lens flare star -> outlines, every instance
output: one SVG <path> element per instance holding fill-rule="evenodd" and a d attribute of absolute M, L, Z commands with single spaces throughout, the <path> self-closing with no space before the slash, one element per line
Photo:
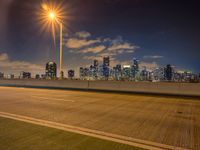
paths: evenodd
<path fill-rule="evenodd" d="M 54 42 L 54 46 L 56 43 L 56 30 L 58 30 L 60 26 L 60 24 L 64 24 L 64 22 L 66 19 L 67 13 L 65 9 L 65 12 L 62 3 L 58 4 L 52 3 L 48 3 L 46 2 L 41 4 L 40 13 L 38 14 L 39 18 L 39 21 L 42 25 L 42 29 L 41 27 L 42 32 L 46 30 L 49 31 L 51 31 L 53 38 Z"/>

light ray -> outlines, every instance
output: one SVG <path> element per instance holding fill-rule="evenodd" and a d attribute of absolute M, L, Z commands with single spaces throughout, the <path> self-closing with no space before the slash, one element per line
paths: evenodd
<path fill-rule="evenodd" d="M 66 9 L 65 12 L 62 3 L 57 4 L 53 3 L 43 2 L 41 5 L 41 7 L 38 16 L 39 16 L 38 20 L 42 25 L 42 29 L 41 27 L 42 33 L 45 29 L 47 31 L 51 31 L 52 37 L 53 37 L 54 45 L 56 44 L 56 32 L 59 28 L 59 24 L 61 23 L 63 24 L 66 20 L 67 13 Z"/>

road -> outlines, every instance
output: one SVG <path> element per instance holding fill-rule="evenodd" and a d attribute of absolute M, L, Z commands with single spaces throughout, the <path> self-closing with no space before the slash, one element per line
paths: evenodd
<path fill-rule="evenodd" d="M 27 117 L 35 123 L 37 119 L 44 124 L 53 123 L 68 127 L 73 127 L 75 133 L 78 129 L 82 129 L 84 134 L 91 132 L 92 136 L 98 135 L 100 132 L 100 137 L 108 140 L 112 137 L 116 140 L 126 141 L 128 139 L 134 144 L 138 144 L 149 145 L 157 147 L 161 147 L 167 149 L 192 149 L 196 150 L 200 149 L 200 100 L 186 99 L 182 98 L 138 95 L 122 94 L 73 91 L 38 89 L 13 88 L 7 87 L 0 87 L 0 115 L 6 117 L 13 117 L 13 119 L 22 119 L 25 121 L 29 120 Z"/>

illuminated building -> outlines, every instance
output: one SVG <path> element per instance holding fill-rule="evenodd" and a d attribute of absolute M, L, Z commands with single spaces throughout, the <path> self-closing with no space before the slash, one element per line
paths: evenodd
<path fill-rule="evenodd" d="M 114 79 L 117 80 L 121 80 L 122 76 L 122 67 L 119 63 L 118 65 L 115 65 L 117 66 L 113 68 L 113 73 L 114 71 L 113 75 L 114 73 Z"/>
<path fill-rule="evenodd" d="M 75 71 L 73 70 L 69 70 L 68 73 L 68 78 L 72 79 L 73 78 L 75 77 Z"/>
<path fill-rule="evenodd" d="M 56 63 L 52 62 L 48 62 L 46 65 L 46 79 L 56 79 L 57 77 L 57 67 Z"/>
<path fill-rule="evenodd" d="M 3 79 L 4 77 L 4 73 L 1 73 L 0 71 L 0 79 Z"/>
<path fill-rule="evenodd" d="M 125 79 L 130 80 L 131 74 L 131 66 L 129 65 L 124 65 L 123 68 L 123 79 Z"/>
<path fill-rule="evenodd" d="M 173 77 L 173 69 L 171 65 L 169 64 L 168 64 L 165 69 L 165 80 L 170 81 L 172 81 Z"/>
<path fill-rule="evenodd" d="M 7 75 L 7 78 L 10 79 L 14 79 L 14 74 L 11 74 Z"/>

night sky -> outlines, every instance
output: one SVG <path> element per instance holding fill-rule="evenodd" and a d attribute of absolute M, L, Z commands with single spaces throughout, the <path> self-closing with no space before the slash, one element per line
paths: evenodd
<path fill-rule="evenodd" d="M 78 70 L 79 66 L 87 66 L 92 63 L 93 59 L 101 60 L 103 56 L 110 55 L 112 62 L 112 66 L 118 63 L 129 64 L 132 58 L 136 57 L 140 60 L 141 66 L 146 66 L 150 69 L 169 64 L 173 65 L 177 70 L 188 70 L 200 73 L 200 12 L 198 0 L 107 0 L 53 0 L 58 3 L 62 2 L 63 6 L 63 10 L 67 12 L 67 19 L 65 19 L 64 42 L 64 64 L 63 70 L 72 69 Z M 21 71 L 29 71 L 41 73 L 44 72 L 44 66 L 47 61 L 55 61 L 58 65 L 59 59 L 59 32 L 57 32 L 56 45 L 53 44 L 53 39 L 49 30 L 42 30 L 42 25 L 38 20 L 38 13 L 41 7 L 42 0 L 1 0 L 0 7 L 0 72 L 13 73 Z"/>

